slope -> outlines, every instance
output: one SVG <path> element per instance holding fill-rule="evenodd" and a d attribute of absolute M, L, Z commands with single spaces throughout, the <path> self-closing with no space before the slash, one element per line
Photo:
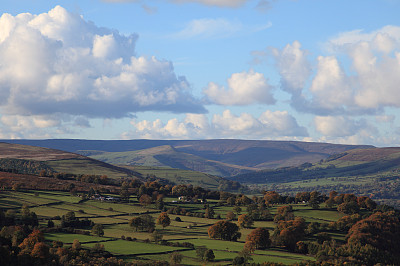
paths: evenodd
<path fill-rule="evenodd" d="M 75 174 L 106 175 L 111 178 L 122 178 L 134 176 L 139 176 L 139 174 L 131 170 L 119 167 L 77 154 L 58 150 L 32 146 L 6 143 L 0 143 L 0 168 L 6 171 L 15 171 L 26 174 L 38 174 L 42 170 Z"/>
<path fill-rule="evenodd" d="M 80 151 L 80 153 L 87 154 L 93 153 L 90 157 L 102 161 L 114 164 L 125 165 L 138 165 L 154 167 L 161 167 L 176 168 L 184 170 L 189 170 L 207 173 L 212 175 L 225 176 L 234 173 L 242 173 L 257 170 L 256 168 L 246 167 L 238 165 L 233 165 L 216 161 L 210 160 L 191 154 L 177 151 L 175 148 L 169 145 L 166 145 L 137 151 L 119 152 L 102 152 Z"/>
<path fill-rule="evenodd" d="M 337 153 L 342 153 L 348 150 L 357 148 L 364 149 L 373 147 L 364 145 L 342 145 L 325 143 L 284 141 L 252 140 L 217 139 L 215 140 L 6 140 L 8 142 L 34 145 L 76 152 L 115 164 L 119 163 L 158 166 L 163 166 L 200 171 L 223 176 L 230 176 L 249 171 L 300 165 L 306 162 L 317 162 Z M 165 146 L 173 147 L 173 152 L 165 152 L 164 148 L 159 149 L 160 154 L 157 154 L 157 149 L 151 149 Z M 146 154 L 127 153 L 120 154 L 127 151 L 132 152 L 139 151 Z M 117 152 L 114 156 L 110 152 Z"/>

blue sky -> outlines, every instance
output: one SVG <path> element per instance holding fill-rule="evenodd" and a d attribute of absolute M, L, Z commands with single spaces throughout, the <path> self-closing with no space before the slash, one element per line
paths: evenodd
<path fill-rule="evenodd" d="M 384 146 L 400 146 L 400 33 L 400 0 L 146 0 L 109 0 L 27 1 L 17 0 L 2 3 L 0 25 L 0 138 L 171 139 L 194 139 L 227 138 L 315 141 Z"/>

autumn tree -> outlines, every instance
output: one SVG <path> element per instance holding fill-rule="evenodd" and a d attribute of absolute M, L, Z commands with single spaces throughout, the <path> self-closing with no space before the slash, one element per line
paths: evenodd
<path fill-rule="evenodd" d="M 280 221 L 275 229 L 273 234 L 273 238 L 276 244 L 285 246 L 289 248 L 289 250 L 294 250 L 297 242 L 301 240 L 305 235 L 306 224 L 304 219 L 300 217 L 296 217 L 294 220 L 284 221 Z"/>
<path fill-rule="evenodd" d="M 335 229 L 341 231 L 348 232 L 349 229 L 356 223 L 363 218 L 358 214 L 352 214 L 354 215 L 349 215 L 341 217 L 340 219 L 332 224 Z"/>
<path fill-rule="evenodd" d="M 215 239 L 220 239 L 230 241 L 237 241 L 238 238 L 240 238 L 241 234 L 239 231 L 239 227 L 234 223 L 227 221 L 218 221 L 213 225 L 209 227 L 208 232 L 209 237 Z"/>
<path fill-rule="evenodd" d="M 151 204 L 152 203 L 152 199 L 149 195 L 145 194 L 143 194 L 139 199 L 140 204 L 144 206 L 147 206 Z"/>
<path fill-rule="evenodd" d="M 276 223 L 283 220 L 284 221 L 292 220 L 294 219 L 294 215 L 292 206 L 290 205 L 288 206 L 282 206 L 278 208 L 274 218 L 274 222 Z"/>
<path fill-rule="evenodd" d="M 251 228 L 254 223 L 253 219 L 247 214 L 243 214 L 238 217 L 238 223 L 240 228 Z"/>
<path fill-rule="evenodd" d="M 41 259 L 42 262 L 44 262 L 44 260 L 48 259 L 50 254 L 49 253 L 49 246 L 47 245 L 43 242 L 39 242 L 35 244 L 32 250 L 31 255 L 33 257 L 37 257 L 35 258 Z"/>
<path fill-rule="evenodd" d="M 260 227 L 255 229 L 247 236 L 246 240 L 246 244 L 248 242 L 252 242 L 254 245 L 256 249 L 264 249 L 270 246 L 271 244 L 270 236 L 269 232 L 267 228 L 260 228 Z"/>
<path fill-rule="evenodd" d="M 230 221 L 234 220 L 236 216 L 235 215 L 232 211 L 230 211 L 226 213 L 226 220 Z"/>
<path fill-rule="evenodd" d="M 365 219 L 359 221 L 354 225 L 350 229 L 347 236 L 348 242 L 350 244 L 354 244 L 359 243 L 363 245 L 368 244 L 388 254 L 392 259 L 394 261 L 400 262 L 400 221 L 398 215 L 392 211 L 390 212 L 377 212 Z"/>
<path fill-rule="evenodd" d="M 158 216 L 157 220 L 157 224 L 161 225 L 164 228 L 170 225 L 171 221 L 169 216 L 168 216 L 167 212 L 163 212 Z"/>
<path fill-rule="evenodd" d="M 267 191 L 264 195 L 264 199 L 266 204 L 275 204 L 281 202 L 281 196 L 275 191 Z"/>
<path fill-rule="evenodd" d="M 74 250 L 80 250 L 81 248 L 81 244 L 79 240 L 78 239 L 74 239 L 73 242 L 72 246 L 70 247 Z"/>
<path fill-rule="evenodd" d="M 34 229 L 22 242 L 18 247 L 20 248 L 22 254 L 30 254 L 34 247 L 36 243 L 43 242 L 44 242 L 44 237 L 42 232 L 36 229 Z"/>
<path fill-rule="evenodd" d="M 359 212 L 360 210 L 359 206 L 356 201 L 345 201 L 338 206 L 337 210 L 342 213 L 347 214 L 354 214 Z"/>

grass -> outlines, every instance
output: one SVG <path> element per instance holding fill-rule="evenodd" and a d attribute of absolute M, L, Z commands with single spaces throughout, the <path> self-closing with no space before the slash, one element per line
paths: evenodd
<path fill-rule="evenodd" d="M 183 170 L 174 168 L 160 167 L 136 166 L 132 167 L 126 166 L 122 166 L 131 169 L 139 173 L 143 176 L 154 175 L 160 178 L 164 178 L 174 183 L 181 184 L 191 184 L 194 186 L 200 186 L 205 187 L 211 189 L 216 189 L 219 185 L 219 177 L 199 172 L 187 170 Z"/>
<path fill-rule="evenodd" d="M 96 241 L 101 241 L 108 240 L 108 238 L 94 236 L 90 236 L 79 234 L 56 233 L 55 233 L 47 233 L 44 235 L 46 241 L 61 241 L 66 244 L 72 244 L 75 239 L 77 239 L 82 243 Z"/>
<path fill-rule="evenodd" d="M 43 220 L 39 222 L 46 227 L 47 220 L 57 215 L 61 216 L 70 211 L 74 211 L 77 217 L 87 217 L 93 221 L 104 225 L 104 237 L 100 237 L 88 235 L 57 233 L 48 233 L 44 235 L 47 242 L 58 240 L 70 245 L 76 238 L 87 248 L 92 248 L 95 241 L 104 244 L 106 250 L 115 255 L 122 256 L 127 260 L 132 259 L 137 255 L 141 258 L 146 259 L 165 260 L 169 261 L 169 254 L 160 253 L 186 249 L 158 245 L 142 242 L 151 238 L 151 234 L 147 232 L 137 232 L 129 226 L 128 222 L 133 217 L 150 209 L 150 214 L 156 219 L 161 211 L 142 207 L 137 204 L 127 203 L 115 203 L 90 200 L 78 203 L 79 197 L 72 196 L 65 192 L 52 192 L 38 191 L 39 196 L 35 196 L 33 192 L 21 192 L 3 191 L 0 195 L 0 205 L 3 209 L 13 205 L 19 208 L 22 204 L 31 202 L 30 210 L 34 212 Z M 270 229 L 270 235 L 276 225 L 271 221 L 255 221 L 253 227 L 248 229 L 239 229 L 242 235 L 238 242 L 234 242 L 210 239 L 207 232 L 209 227 L 219 220 L 170 214 L 171 223 L 166 229 L 157 224 L 156 229 L 163 235 L 163 239 L 172 242 L 188 242 L 197 246 L 205 246 L 213 250 L 216 257 L 214 264 L 226 265 L 231 263 L 232 259 L 242 250 L 247 236 L 254 228 L 263 227 Z M 252 256 L 254 263 L 274 262 L 289 264 L 298 263 L 304 260 L 312 260 L 312 257 L 287 252 L 283 249 L 272 248 L 265 250 L 257 250 Z M 305 218 L 307 222 L 315 221 L 320 222 L 329 222 L 338 220 L 342 215 L 334 210 L 322 208 L 315 210 L 303 204 L 293 205 L 295 216 L 300 216 Z M 183 265 L 199 265 L 204 264 L 197 258 L 194 250 L 187 251 L 181 251 L 184 256 Z M 203 211 L 203 204 L 192 204 L 172 203 L 173 198 L 167 198 L 167 207 L 178 206 L 193 211 Z M 215 212 L 225 218 L 225 213 L 232 210 L 233 206 L 215 206 Z M 329 232 L 332 238 L 343 243 L 346 236 L 339 232 Z M 130 241 L 122 240 L 121 236 L 135 238 L 140 241 Z M 53 203 L 49 206 L 32 206 L 39 203 Z M 276 205 L 269 209 L 271 213 L 275 212 L 280 205 Z M 209 201 L 210 206 L 214 206 L 218 201 Z M 181 222 L 175 221 L 176 216 L 180 218 Z M 55 220 L 55 224 L 59 225 L 61 221 Z M 244 206 L 242 213 L 246 213 Z"/>
<path fill-rule="evenodd" d="M 114 254 L 123 255 L 151 254 L 171 251 L 184 249 L 185 248 L 164 246 L 150 243 L 146 243 L 133 241 L 119 240 L 114 241 L 104 242 L 98 242 L 104 245 L 105 249 L 106 250 Z M 84 244 L 83 246 L 91 248 L 95 244 Z"/>
<path fill-rule="evenodd" d="M 100 175 L 106 175 L 110 178 L 123 178 L 128 177 L 128 174 L 122 171 L 116 170 L 110 167 L 106 167 L 99 162 L 87 159 L 69 159 L 65 160 L 60 160 L 50 161 L 46 162 L 48 165 L 58 172 L 68 173 L 75 174 Z"/>

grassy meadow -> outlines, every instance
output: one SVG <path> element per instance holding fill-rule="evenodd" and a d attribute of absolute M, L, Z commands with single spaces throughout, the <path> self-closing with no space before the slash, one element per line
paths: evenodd
<path fill-rule="evenodd" d="M 29 191 L 20 192 L 10 191 L 0 191 L 0 206 L 4 211 L 11 210 L 19 212 L 24 203 L 37 214 L 41 225 L 47 225 L 47 220 L 54 220 L 56 227 L 61 222 L 54 217 L 60 217 L 70 211 L 74 211 L 76 217 L 89 219 L 104 226 L 104 236 L 100 237 L 90 234 L 90 228 L 84 229 L 88 234 L 72 234 L 64 232 L 53 232 L 44 234 L 46 241 L 50 244 L 55 240 L 64 242 L 66 246 L 71 245 L 74 240 L 78 239 L 84 248 L 91 248 L 97 243 L 104 245 L 105 250 L 117 257 L 126 260 L 164 260 L 169 261 L 169 253 L 176 251 L 183 255 L 182 265 L 201 265 L 205 263 L 198 259 L 195 250 L 191 248 L 163 245 L 152 242 L 152 233 L 138 232 L 129 226 L 129 220 L 140 214 L 147 213 L 157 218 L 160 212 L 151 205 L 146 207 L 139 205 L 136 200 L 129 203 L 121 203 L 103 202 L 95 200 L 84 200 L 67 192 Z M 196 247 L 203 246 L 213 250 L 215 255 L 214 264 L 223 265 L 231 264 L 233 260 L 243 248 L 246 237 L 255 227 L 265 227 L 269 229 L 271 234 L 275 224 L 271 221 L 256 221 L 252 229 L 241 229 L 242 237 L 236 242 L 209 239 L 207 229 L 219 220 L 170 214 L 171 224 L 165 228 L 156 224 L 156 229 L 162 236 L 164 241 L 170 242 L 191 243 Z M 314 260 L 313 257 L 289 252 L 283 249 L 274 248 L 263 250 L 256 250 L 251 257 L 253 262 L 257 263 L 268 262 L 278 262 L 286 264 L 298 263 L 305 260 Z M 304 205 L 293 205 L 294 214 L 305 218 L 307 222 L 319 222 L 327 223 L 338 220 L 341 216 L 337 211 L 325 209 L 314 210 Z M 203 204 L 195 204 L 177 203 L 175 198 L 165 198 L 167 207 L 178 206 L 189 210 L 193 213 L 205 211 Z M 224 219 L 228 211 L 234 211 L 232 206 L 219 206 L 216 201 L 209 201 L 210 206 L 214 207 L 215 213 Z M 332 233 L 332 238 L 343 241 L 345 236 L 339 233 Z M 272 206 L 270 210 L 273 215 L 278 206 Z M 241 213 L 245 213 L 247 208 L 243 207 Z M 122 240 L 130 237 L 133 241 Z M 175 220 L 179 217 L 180 221 Z"/>

